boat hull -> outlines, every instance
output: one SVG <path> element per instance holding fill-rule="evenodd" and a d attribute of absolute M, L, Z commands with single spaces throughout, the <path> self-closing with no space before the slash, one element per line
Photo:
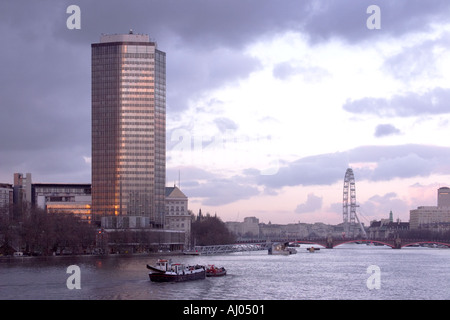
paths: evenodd
<path fill-rule="evenodd" d="M 196 256 L 201 255 L 201 253 L 197 251 L 187 251 L 182 253 L 185 255 L 192 255 Z"/>
<path fill-rule="evenodd" d="M 226 271 L 221 271 L 217 272 L 208 272 L 206 273 L 206 277 L 217 277 L 224 276 L 226 275 Z"/>
<path fill-rule="evenodd" d="M 206 274 L 205 270 L 200 270 L 200 271 L 189 273 L 181 274 L 177 274 L 167 273 L 163 272 L 149 273 L 150 280 L 154 282 L 179 282 L 197 280 L 205 279 L 206 275 Z"/>

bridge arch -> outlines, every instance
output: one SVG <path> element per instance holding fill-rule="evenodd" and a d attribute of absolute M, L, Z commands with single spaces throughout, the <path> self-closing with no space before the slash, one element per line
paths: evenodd
<path fill-rule="evenodd" d="M 351 240 L 336 241 L 336 244 L 335 242 L 334 247 L 336 247 L 343 244 L 352 243 L 358 243 L 362 242 L 369 243 L 376 243 L 388 246 L 392 248 L 394 248 L 394 245 L 391 243 L 385 242 L 380 240 L 362 239 L 349 239 Z"/>
<path fill-rule="evenodd" d="M 407 247 L 413 245 L 428 244 L 432 244 L 443 245 L 449 247 L 450 247 L 450 243 L 448 243 L 437 241 L 431 241 L 433 240 L 428 241 L 420 240 L 416 241 L 406 240 L 407 242 L 401 245 L 402 249 L 403 247 Z"/>

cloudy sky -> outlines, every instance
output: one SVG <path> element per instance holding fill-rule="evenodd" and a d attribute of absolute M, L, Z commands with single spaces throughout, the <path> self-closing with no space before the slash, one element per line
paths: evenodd
<path fill-rule="evenodd" d="M 446 0 L 368 0 L 287 0 L 279 1 L 265 0 L 25 1 L 4 0 L 0 4 L 1 67 L 0 78 L 0 182 L 12 183 L 13 172 L 32 172 L 34 182 L 90 182 L 90 89 L 90 44 L 99 41 L 101 33 L 127 33 L 129 29 L 149 35 L 167 55 L 167 185 L 181 182 L 181 188 L 189 198 L 189 207 L 194 211 L 215 213 L 225 221 L 242 221 L 245 216 L 255 216 L 265 223 L 323 222 L 334 224 L 342 222 L 342 196 L 344 175 L 348 167 L 354 168 L 358 209 L 362 222 L 388 217 L 390 210 L 403 221 L 409 221 L 409 210 L 421 205 L 435 205 L 437 187 L 450 185 L 450 151 L 448 139 L 450 131 L 450 2 Z M 74 4 L 81 8 L 80 29 L 67 29 L 67 7 Z M 379 7 L 379 17 L 367 10 L 372 4 Z M 380 23 L 380 29 L 369 29 L 367 21 Z"/>

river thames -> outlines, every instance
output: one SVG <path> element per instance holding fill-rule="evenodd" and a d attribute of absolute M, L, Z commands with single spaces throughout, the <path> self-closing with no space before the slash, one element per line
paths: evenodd
<path fill-rule="evenodd" d="M 396 250 L 386 247 L 349 244 L 330 249 L 323 249 L 310 254 L 304 246 L 297 248 L 298 254 L 286 256 L 267 255 L 267 251 L 260 251 L 209 256 L 172 256 L 173 263 L 197 264 L 223 266 L 229 271 L 225 277 L 216 278 L 180 283 L 150 283 L 146 263 L 154 264 L 158 257 L 146 255 L 129 255 L 29 258 L 16 258 L 8 260 L 0 260 L 0 299 L 5 300 L 25 299 L 30 300 L 42 299 L 61 300 L 298 300 L 367 300 L 394 299 L 398 300 L 411 299 L 450 299 L 450 249 L 413 247 Z M 67 280 L 71 275 L 66 268 L 72 265 L 78 266 L 80 273 L 80 289 L 68 289 Z"/>

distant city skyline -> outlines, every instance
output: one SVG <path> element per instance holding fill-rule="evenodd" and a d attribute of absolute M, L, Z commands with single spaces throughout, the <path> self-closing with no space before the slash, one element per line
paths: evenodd
<path fill-rule="evenodd" d="M 0 54 L 4 65 L 1 77 L 0 158 L 0 183 L 11 183 L 14 172 L 32 172 L 34 182 L 91 183 L 91 69 L 90 44 L 97 42 L 100 34 L 126 33 L 131 29 L 138 34 L 148 34 L 167 54 L 166 187 L 181 182 L 181 189 L 189 199 L 189 209 L 218 215 L 223 221 L 242 221 L 244 217 L 256 216 L 263 223 L 320 222 L 335 224 L 342 222 L 342 197 L 344 177 L 347 168 L 353 168 L 356 184 L 356 199 L 361 222 L 388 217 L 391 209 L 395 220 L 409 221 L 409 211 L 423 205 L 436 205 L 436 189 L 450 185 L 450 147 L 446 140 L 450 119 L 450 44 L 449 1 L 433 0 L 427 2 L 378 0 L 370 2 L 352 1 L 285 1 L 281 4 L 268 1 L 227 1 L 213 2 L 191 1 L 168 2 L 159 0 L 150 3 L 82 0 L 76 3 L 81 9 L 81 29 L 68 29 L 66 23 L 68 2 L 0 2 L 0 33 L 6 44 Z M 367 8 L 374 3 L 380 7 L 381 29 L 369 29 Z"/>

